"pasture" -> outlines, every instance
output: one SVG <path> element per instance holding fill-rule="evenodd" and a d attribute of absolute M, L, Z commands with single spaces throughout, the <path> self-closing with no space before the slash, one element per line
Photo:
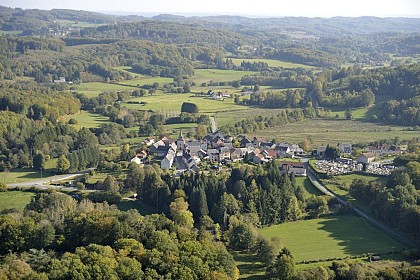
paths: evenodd
<path fill-rule="evenodd" d="M 65 117 L 65 121 L 67 121 L 70 119 L 75 119 L 78 123 L 71 125 L 78 129 L 83 127 L 90 128 L 96 128 L 101 126 L 101 125 L 109 122 L 109 118 L 105 116 L 96 113 L 92 113 L 87 111 L 81 110 L 79 114 L 71 115 L 69 115 Z"/>
<path fill-rule="evenodd" d="M 257 135 L 270 139 L 274 138 L 280 141 L 295 143 L 301 142 L 304 138 L 311 141 L 313 147 L 324 144 L 336 145 L 339 143 L 366 143 L 386 139 L 393 139 L 397 136 L 402 140 L 407 140 L 417 136 L 419 132 L 406 130 L 405 127 L 388 125 L 384 125 L 353 120 L 319 119 L 307 119 L 302 121 L 283 125 L 278 127 L 269 128 L 253 132 L 252 135 Z"/>
<path fill-rule="evenodd" d="M 236 80 L 240 80 L 243 76 L 247 75 L 251 75 L 256 73 L 258 72 L 248 71 L 225 70 L 215 69 L 194 69 L 194 75 L 191 79 L 198 85 L 202 83 L 209 83 L 210 81 L 217 82 L 226 82 Z"/>
<path fill-rule="evenodd" d="M 35 170 L 31 168 L 23 168 L 8 170 L 10 171 L 0 172 L 0 181 L 1 181 L 7 184 L 18 183 L 24 182 L 41 178 L 55 175 L 57 163 L 57 159 L 52 159 L 45 162 L 45 169 L 42 173 L 42 177 L 40 170 Z"/>
<path fill-rule="evenodd" d="M 122 103 L 124 107 L 140 110 L 151 110 L 155 112 L 168 113 L 175 115 L 179 115 L 181 108 L 182 102 L 190 102 L 194 103 L 198 106 L 200 114 L 213 114 L 218 111 L 241 110 L 247 109 L 247 107 L 234 104 L 233 99 L 231 98 L 220 100 L 207 99 L 207 98 L 189 93 L 183 94 L 156 94 L 130 99 L 131 102 L 143 102 L 143 104 Z"/>
<path fill-rule="evenodd" d="M 5 192 L 0 192 L 0 211 L 5 209 L 14 208 L 21 210 L 23 210 L 27 204 L 31 201 L 32 197 L 34 197 L 35 193 L 31 192 L 21 191 L 9 191 Z"/>
<path fill-rule="evenodd" d="M 303 186 L 306 192 L 305 191 L 305 196 L 306 198 L 311 196 L 314 195 L 322 195 L 322 194 L 311 182 L 307 177 L 296 177 L 296 181 L 297 185 Z"/>
<path fill-rule="evenodd" d="M 111 83 L 97 82 L 90 82 L 86 83 L 76 84 L 72 86 L 72 90 L 81 93 L 85 94 L 88 97 L 93 97 L 98 96 L 101 92 L 132 91 L 139 88 L 135 86 L 127 85 Z"/>
<path fill-rule="evenodd" d="M 256 62 L 260 62 L 267 63 L 269 67 L 274 67 L 293 68 L 315 68 L 312 66 L 302 64 L 294 63 L 283 61 L 271 59 L 262 59 L 256 58 L 250 59 L 232 58 L 232 60 L 234 64 L 239 66 L 243 61 L 252 63 Z"/>
<path fill-rule="evenodd" d="M 353 215 L 341 215 L 324 218 L 291 222 L 260 229 L 259 232 L 266 238 L 278 237 L 282 241 L 283 245 L 289 249 L 294 257 L 296 262 L 320 260 L 325 260 L 333 258 L 342 258 L 354 256 L 359 256 L 363 254 L 374 253 L 382 254 L 391 252 L 404 250 L 406 247 L 370 225 L 363 219 Z"/>

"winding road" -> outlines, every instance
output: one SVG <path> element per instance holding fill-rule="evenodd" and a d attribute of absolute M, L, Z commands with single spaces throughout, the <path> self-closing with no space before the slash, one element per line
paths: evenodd
<path fill-rule="evenodd" d="M 392 237 L 402 243 L 410 247 L 418 247 L 419 245 L 403 234 L 386 225 L 380 221 L 364 212 L 347 201 L 338 196 L 333 192 L 329 190 L 324 186 L 321 183 L 316 177 L 312 171 L 307 166 L 307 176 L 314 186 L 324 194 L 334 198 L 341 204 L 345 206 L 349 207 L 358 215 L 363 218 L 372 225 L 378 229 Z M 307 161 L 305 164 L 308 165 Z"/>

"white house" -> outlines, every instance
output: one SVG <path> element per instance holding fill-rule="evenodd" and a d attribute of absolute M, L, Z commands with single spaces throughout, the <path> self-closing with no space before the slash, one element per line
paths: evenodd
<path fill-rule="evenodd" d="M 176 151 L 172 148 L 168 150 L 168 152 L 164 158 L 162 159 L 161 164 L 161 169 L 165 169 L 167 170 L 171 168 L 176 155 Z"/>
<path fill-rule="evenodd" d="M 374 161 L 375 157 L 375 154 L 371 153 L 362 153 L 357 159 L 357 163 L 368 164 Z"/>

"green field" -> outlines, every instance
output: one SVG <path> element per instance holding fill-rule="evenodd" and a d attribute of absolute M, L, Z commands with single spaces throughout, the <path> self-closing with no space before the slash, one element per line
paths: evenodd
<path fill-rule="evenodd" d="M 79 114 L 71 115 L 65 117 L 65 121 L 68 121 L 69 119 L 73 119 L 77 120 L 77 124 L 72 125 L 77 128 L 83 128 L 81 127 L 92 128 L 96 128 L 101 126 L 101 125 L 109 122 L 109 118 L 105 116 L 99 114 L 93 113 L 87 111 L 81 110 Z"/>
<path fill-rule="evenodd" d="M 77 84 L 72 86 L 72 89 L 77 92 L 83 93 L 88 97 L 93 97 L 98 95 L 103 92 L 128 91 L 132 91 L 139 88 L 134 86 L 117 84 L 110 83 L 96 82 L 88 82 L 90 83 L 85 83 Z"/>
<path fill-rule="evenodd" d="M 344 258 L 350 256 L 357 256 L 369 253 L 387 253 L 393 251 L 400 251 L 406 248 L 403 245 L 371 226 L 364 219 L 351 215 L 341 215 L 325 218 L 308 220 L 304 220 L 277 225 L 261 229 L 259 232 L 267 238 L 278 237 L 291 252 L 297 262 L 315 260 L 326 260 L 332 258 Z"/>
<path fill-rule="evenodd" d="M 0 211 L 5 209 L 12 208 L 16 208 L 22 210 L 23 210 L 26 205 L 30 202 L 32 197 L 35 195 L 33 192 L 15 191 L 9 191 L 5 192 L 0 192 Z"/>
<path fill-rule="evenodd" d="M 142 215 L 149 215 L 153 213 L 153 212 L 148 209 L 147 208 L 142 206 L 139 202 L 135 201 L 124 200 L 117 204 L 118 209 L 122 211 L 127 211 L 131 209 L 135 209 Z"/>
<path fill-rule="evenodd" d="M 307 177 L 296 177 L 296 184 L 304 187 L 306 191 L 305 195 L 306 197 L 310 197 L 312 195 L 322 195 L 322 194 L 311 182 Z"/>
<path fill-rule="evenodd" d="M 243 76 L 247 75 L 251 75 L 256 73 L 258 72 L 246 71 L 227 70 L 213 69 L 195 69 L 194 71 L 194 75 L 191 79 L 198 85 L 199 85 L 204 82 L 207 83 L 211 81 L 216 82 L 231 81 L 236 80 L 240 80 Z"/>
<path fill-rule="evenodd" d="M 55 175 L 57 163 L 57 159 L 52 159 L 45 162 L 45 169 L 42 173 L 42 177 L 41 177 L 41 173 L 38 169 L 37 171 L 31 168 L 27 168 L 13 169 L 9 171 L 4 172 L 0 172 L 0 181 L 7 184 L 18 183 L 28 181 L 35 179 L 39 179 L 41 178 Z"/>
<path fill-rule="evenodd" d="M 141 86 L 147 84 L 152 84 L 156 82 L 160 84 L 160 85 L 172 83 L 173 82 L 173 78 L 155 76 L 155 77 L 143 75 L 132 71 L 132 68 L 129 66 L 121 66 L 117 67 L 114 67 L 114 69 L 130 73 L 134 78 L 130 80 L 126 80 L 118 83 L 127 85 L 136 86 L 140 85 Z"/>
<path fill-rule="evenodd" d="M 314 148 L 318 145 L 325 144 L 335 145 L 339 143 L 366 143 L 379 140 L 388 139 L 393 139 L 397 136 L 402 140 L 407 139 L 411 139 L 418 136 L 419 131 L 408 131 L 403 127 L 399 126 L 383 125 L 359 121 L 340 120 L 330 119 L 307 119 L 302 121 L 288 124 L 273 128 L 269 128 L 252 133 L 252 135 L 257 135 L 270 139 L 274 138 L 280 141 L 285 141 L 293 143 L 297 143 L 305 139 L 312 141 Z"/>
<path fill-rule="evenodd" d="M 219 100 L 207 99 L 201 96 L 197 96 L 190 94 L 155 94 L 151 96 L 149 95 L 132 99 L 129 101 L 143 102 L 147 103 L 145 105 L 139 104 L 134 104 L 122 103 L 125 107 L 133 109 L 142 110 L 151 110 L 155 112 L 160 112 L 164 114 L 169 114 L 174 116 L 180 114 L 181 106 L 183 102 L 191 102 L 196 104 L 199 109 L 199 113 L 203 113 L 212 114 L 218 111 L 241 110 L 247 109 L 247 107 L 242 106 L 234 104 L 233 99 L 231 98 L 223 100 L 224 101 Z"/>
<path fill-rule="evenodd" d="M 240 65 L 242 61 L 251 62 L 251 63 L 258 62 L 262 62 L 267 63 L 269 67 L 274 67 L 293 68 L 315 68 L 312 66 L 310 66 L 302 64 L 287 62 L 278 60 L 270 59 L 261 59 L 257 58 L 253 59 L 247 59 L 233 58 L 232 60 L 234 64 L 239 65 Z"/>

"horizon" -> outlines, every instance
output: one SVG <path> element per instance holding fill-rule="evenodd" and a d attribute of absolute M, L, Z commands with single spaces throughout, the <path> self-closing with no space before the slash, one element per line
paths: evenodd
<path fill-rule="evenodd" d="M 14 8 L 47 10 L 58 9 L 63 9 L 80 10 L 112 15 L 139 15 L 148 17 L 164 14 L 178 15 L 187 17 L 196 16 L 239 16 L 253 18 L 296 17 L 321 18 L 344 17 L 373 17 L 384 18 L 393 17 L 420 18 L 420 4 L 415 0 L 398 0 L 373 1 L 355 0 L 350 3 L 341 3 L 339 7 L 336 2 L 331 0 L 322 0 L 315 2 L 308 0 L 295 0 L 293 3 L 289 2 L 265 0 L 261 0 L 257 3 L 251 0 L 233 1 L 214 0 L 211 2 L 206 2 L 190 0 L 169 1 L 163 0 L 129 0 L 117 2 L 110 0 L 105 0 L 101 1 L 95 0 L 87 2 L 83 0 L 75 0 L 71 2 L 56 0 L 2 0 L 0 5 Z M 97 7 L 106 7 L 106 9 L 102 8 Z"/>

